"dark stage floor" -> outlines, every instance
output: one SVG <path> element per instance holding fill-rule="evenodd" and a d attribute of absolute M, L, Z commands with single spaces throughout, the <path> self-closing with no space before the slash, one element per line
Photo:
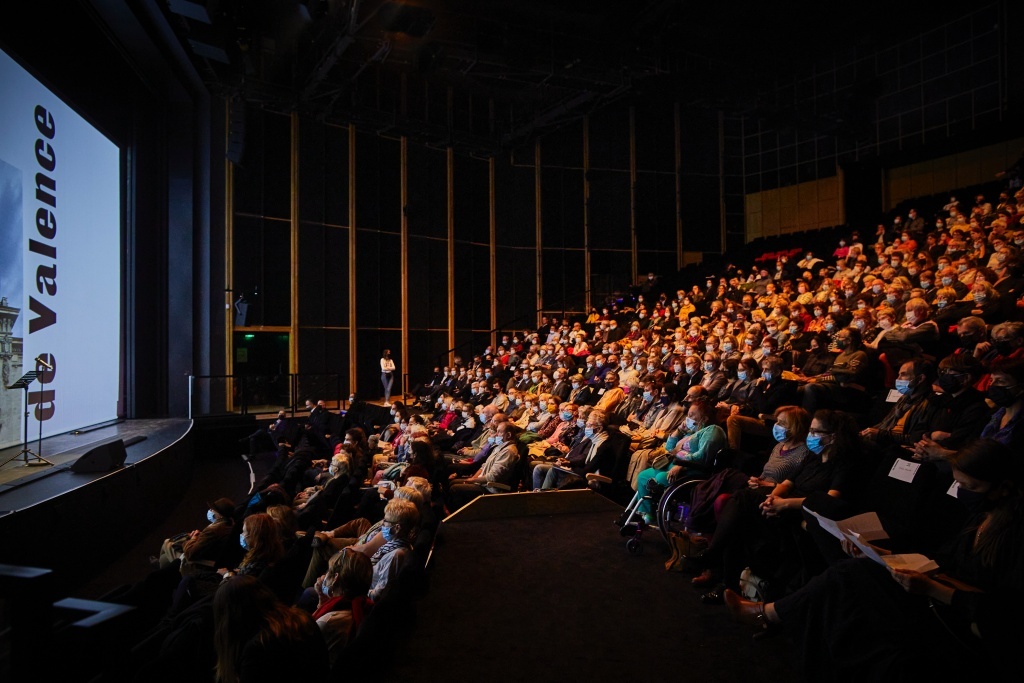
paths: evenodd
<path fill-rule="evenodd" d="M 51 498 L 100 478 L 103 474 L 74 474 L 66 469 L 92 445 L 116 437 L 128 440 L 134 437 L 145 437 L 145 439 L 127 448 L 127 465 L 136 463 L 159 452 L 182 437 L 191 425 L 190 419 L 170 419 L 127 420 L 78 434 L 69 433 L 42 439 L 42 455 L 54 465 L 25 466 L 21 457 L 0 468 L 0 514 L 25 508 L 37 502 Z M 0 462 L 22 451 L 20 445 L 0 450 Z M 38 451 L 37 441 L 32 441 L 29 445 L 34 452 Z"/>

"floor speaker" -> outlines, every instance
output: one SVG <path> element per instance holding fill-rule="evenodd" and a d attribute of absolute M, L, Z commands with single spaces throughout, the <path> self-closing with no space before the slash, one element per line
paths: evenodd
<path fill-rule="evenodd" d="M 107 472 L 123 466 L 127 456 L 125 445 L 123 439 L 118 438 L 106 442 L 100 443 L 91 447 L 70 466 L 71 472 L 84 473 Z"/>

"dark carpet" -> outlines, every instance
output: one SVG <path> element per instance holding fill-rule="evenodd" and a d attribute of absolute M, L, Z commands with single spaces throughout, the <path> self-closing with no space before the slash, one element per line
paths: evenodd
<path fill-rule="evenodd" d="M 665 572 L 666 552 L 657 532 L 650 532 L 643 555 L 629 555 L 610 514 L 601 512 L 539 516 L 444 524 L 435 550 L 428 594 L 419 602 L 416 632 L 393 672 L 395 679 L 463 681 L 475 680 L 726 681 L 770 681 L 798 679 L 789 644 L 782 636 L 754 642 L 751 629 L 732 622 L 724 607 L 703 605 L 687 574 Z"/>

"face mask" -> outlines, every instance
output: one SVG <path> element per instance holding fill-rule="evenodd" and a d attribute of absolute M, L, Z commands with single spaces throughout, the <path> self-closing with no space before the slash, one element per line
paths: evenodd
<path fill-rule="evenodd" d="M 249 550 L 249 546 L 245 535 L 244 533 L 240 536 L 239 540 L 240 546 L 245 550 Z"/>
<path fill-rule="evenodd" d="M 921 288 L 926 290 L 931 288 L 933 282 L 925 280 L 921 280 L 919 283 Z"/>
<path fill-rule="evenodd" d="M 886 301 L 891 304 L 896 302 L 897 300 L 897 296 L 892 294 L 890 294 L 886 296 Z"/>
<path fill-rule="evenodd" d="M 592 438 L 594 434 L 594 430 L 592 427 L 588 426 L 584 428 L 584 434 L 586 438 Z"/>
<path fill-rule="evenodd" d="M 380 531 L 381 535 L 385 542 L 392 542 L 395 538 L 395 534 L 393 526 L 382 526 Z"/>
<path fill-rule="evenodd" d="M 972 298 L 976 303 L 980 303 L 985 301 L 987 297 L 985 293 L 975 293 Z"/>
<path fill-rule="evenodd" d="M 1020 395 L 1016 388 L 1012 388 L 1003 386 L 989 386 L 986 392 L 987 397 L 999 407 L 1007 407 L 1014 404 L 1019 399 Z"/>
<path fill-rule="evenodd" d="M 557 414 L 558 410 L 558 406 L 556 405 L 549 405 L 548 408 L 548 412 L 552 414 Z"/>
<path fill-rule="evenodd" d="M 713 352 L 715 348 L 714 345 L 709 344 L 705 346 L 706 352 Z"/>
<path fill-rule="evenodd" d="M 966 264 L 962 264 L 957 266 L 957 271 L 961 273 L 966 272 L 967 270 L 967 266 Z"/>
<path fill-rule="evenodd" d="M 712 362 L 705 362 L 703 368 L 704 366 L 704 371 L 709 373 L 714 371 L 715 367 L 714 363 Z"/>
<path fill-rule="evenodd" d="M 772 348 L 770 347 L 761 347 L 761 348 L 763 355 L 767 356 L 772 355 Z"/>
<path fill-rule="evenodd" d="M 685 420 L 686 429 L 689 431 L 694 431 L 696 427 L 696 423 L 693 418 L 687 417 Z"/>
<path fill-rule="evenodd" d="M 906 317 L 906 321 L 912 325 L 918 322 L 916 313 L 912 312 L 907 312 Z"/>
<path fill-rule="evenodd" d="M 787 436 L 787 432 L 786 428 L 781 425 L 777 423 L 773 425 L 772 434 L 777 442 L 784 442 Z"/>
<path fill-rule="evenodd" d="M 212 524 L 215 523 L 216 519 L 215 514 L 212 510 L 208 510 L 207 515 L 208 522 Z"/>
<path fill-rule="evenodd" d="M 872 290 L 874 294 L 879 294 L 881 293 L 883 288 L 880 286 L 872 286 Z"/>
<path fill-rule="evenodd" d="M 814 317 L 820 318 L 823 314 L 823 312 L 824 311 L 815 309 L 814 312 Z"/>
<path fill-rule="evenodd" d="M 953 394 L 961 388 L 961 380 L 956 376 L 943 374 L 939 376 L 938 383 L 943 392 Z"/>
<path fill-rule="evenodd" d="M 895 382 L 895 389 L 902 395 L 907 394 L 910 390 L 911 384 L 910 380 L 897 379 Z"/>
<path fill-rule="evenodd" d="M 850 340 L 846 339 L 836 339 L 836 347 L 841 350 L 844 350 L 850 346 Z M 861 322 L 863 321 L 858 321 Z"/>
<path fill-rule="evenodd" d="M 973 513 L 982 511 L 986 506 L 988 495 L 985 493 L 970 491 L 961 486 L 957 488 L 957 498 L 969 511 Z"/>
<path fill-rule="evenodd" d="M 697 369 L 697 366 L 693 365 L 687 365 L 685 369 L 687 375 L 694 375 Z M 679 370 L 678 366 L 673 366 L 678 373 Z"/>
<path fill-rule="evenodd" d="M 768 371 L 764 371 L 761 376 L 765 381 L 765 382 L 769 383 L 774 379 L 774 375 L 773 373 Z"/>
<path fill-rule="evenodd" d="M 820 454 L 825 449 L 825 445 L 823 442 L 823 437 L 819 435 L 808 435 L 806 439 L 806 444 L 809 450 L 816 454 Z"/>
<path fill-rule="evenodd" d="M 338 470 L 337 466 L 331 465 L 328 470 L 330 475 L 333 476 L 337 475 L 338 471 Z"/>
<path fill-rule="evenodd" d="M 828 322 L 824 324 L 824 329 L 829 332 L 833 331 L 834 327 L 834 323 L 830 322 Z"/>
<path fill-rule="evenodd" d="M 734 344 L 726 342 L 722 346 L 722 350 L 725 352 L 732 352 L 734 348 Z"/>
<path fill-rule="evenodd" d="M 648 402 L 652 400 L 653 396 L 652 392 L 646 391 L 643 394 L 643 401 Z"/>
<path fill-rule="evenodd" d="M 741 381 L 746 381 L 748 378 L 748 373 L 745 371 L 739 371 L 737 374 L 737 378 Z"/>
<path fill-rule="evenodd" d="M 322 593 L 326 596 L 330 597 L 330 591 L 331 587 L 327 585 L 326 581 L 322 585 Z"/>

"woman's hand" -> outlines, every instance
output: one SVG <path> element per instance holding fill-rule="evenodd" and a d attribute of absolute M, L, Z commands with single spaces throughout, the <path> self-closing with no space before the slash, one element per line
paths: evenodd
<path fill-rule="evenodd" d="M 913 570 L 897 569 L 890 569 L 890 572 L 896 582 L 905 590 L 909 593 L 913 594 L 934 596 L 933 594 L 937 587 L 942 587 L 942 585 L 932 579 L 925 574 Z"/>
<path fill-rule="evenodd" d="M 762 485 L 761 478 L 751 476 L 748 480 L 748 486 L 751 488 L 757 488 Z"/>
<path fill-rule="evenodd" d="M 683 473 L 686 469 L 681 465 L 674 465 L 668 472 L 667 476 L 670 483 L 674 483 Z"/>
<path fill-rule="evenodd" d="M 780 498 L 770 494 L 765 499 L 760 505 L 760 509 L 765 517 L 772 517 L 777 515 L 781 510 L 785 508 L 785 503 L 786 499 Z"/>

